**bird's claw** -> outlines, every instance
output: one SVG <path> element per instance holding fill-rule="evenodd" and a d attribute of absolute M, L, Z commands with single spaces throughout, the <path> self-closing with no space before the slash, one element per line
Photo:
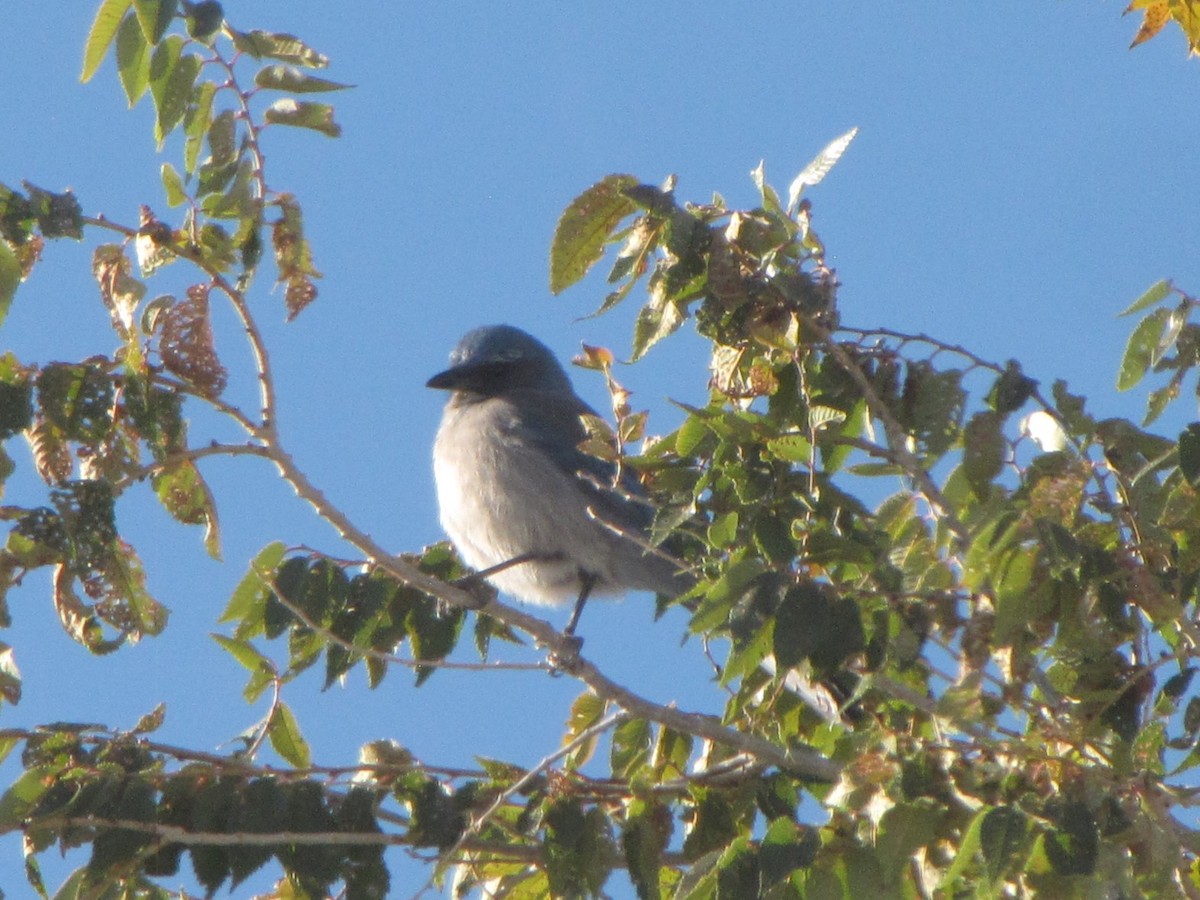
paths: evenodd
<path fill-rule="evenodd" d="M 561 649 L 550 652 L 548 659 L 553 675 L 573 674 L 576 670 L 580 661 L 580 653 L 584 639 L 568 632 L 561 635 L 562 643 Z"/>
<path fill-rule="evenodd" d="M 462 577 L 453 582 L 453 586 L 470 595 L 475 601 L 474 609 L 479 610 L 485 607 L 498 596 L 497 590 L 476 573 L 473 573 Z"/>

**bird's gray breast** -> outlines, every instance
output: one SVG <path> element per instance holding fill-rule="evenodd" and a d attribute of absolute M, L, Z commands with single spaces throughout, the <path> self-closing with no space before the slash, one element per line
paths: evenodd
<path fill-rule="evenodd" d="M 512 566 L 489 579 L 502 591 L 527 602 L 554 604 L 575 599 L 580 589 L 580 569 L 596 578 L 598 592 L 620 590 L 619 579 L 614 583 L 615 536 L 589 515 L 587 495 L 577 477 L 559 467 L 549 456 L 523 435 L 518 411 L 501 398 L 492 398 L 470 403 L 448 405 L 434 445 L 434 465 L 442 525 L 467 563 L 477 569 L 491 567 L 526 554 L 536 554 L 537 560 Z"/>

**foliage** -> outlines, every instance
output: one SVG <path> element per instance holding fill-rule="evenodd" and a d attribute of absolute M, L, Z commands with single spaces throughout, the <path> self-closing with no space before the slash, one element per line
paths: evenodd
<path fill-rule="evenodd" d="M 1126 12 L 1141 11 L 1142 21 L 1131 45 L 1132 48 L 1158 35 L 1168 22 L 1174 21 L 1182 31 L 1187 39 L 1189 50 L 1192 54 L 1200 52 L 1200 4 L 1192 0 L 1131 0 Z"/>
<path fill-rule="evenodd" d="M 805 190 L 821 180 L 854 139 L 844 134 L 793 180 L 785 204 L 759 167 L 755 208 L 679 201 L 673 179 L 656 188 L 629 174 L 608 175 L 567 207 L 551 247 L 551 288 L 562 292 L 611 255 L 606 312 L 646 287 L 632 336 L 635 359 L 690 322 L 711 347 L 711 396 L 672 434 L 634 452 L 645 422 L 610 375 L 611 353 L 588 347 L 583 364 L 603 370 L 614 396 L 617 446 L 660 504 L 655 530 L 699 578 L 686 597 L 693 633 L 727 649 L 718 671 L 730 700 L 718 719 L 654 704 L 609 678 L 552 627 L 478 587 L 444 543 L 403 557 L 388 554 L 325 499 L 285 451 L 275 426 L 275 387 L 262 336 L 246 302 L 268 241 L 289 318 L 315 300 L 317 273 L 296 197 L 268 188 L 261 149 L 264 130 L 282 124 L 338 135 L 332 106 L 298 98 L 345 87 L 312 74 L 329 61 L 295 36 L 233 29 L 218 2 L 103 0 L 85 46 L 83 79 L 91 78 L 111 49 L 130 104 L 152 97 L 157 142 L 178 137 L 183 162 L 161 167 L 165 203 L 182 211 L 175 226 L 145 207 L 136 226 L 85 216 L 72 193 L 0 186 L 0 310 L 6 311 L 48 240 L 106 232 L 91 265 L 116 338 L 112 356 L 38 367 L 0 356 L 0 440 L 24 436 L 48 493 L 41 507 L 1 509 L 11 527 L 0 560 L 5 590 L 35 568 L 53 569 L 53 602 L 69 635 L 96 654 L 166 628 L 167 610 L 149 595 L 137 552 L 121 538 L 114 510 L 144 480 L 178 521 L 203 527 L 209 554 L 221 552 L 215 500 L 200 471 L 208 456 L 264 456 L 342 537 L 354 560 L 272 543 L 261 552 L 226 606 L 219 643 L 248 673 L 244 699 L 271 698 L 265 718 L 227 755 L 159 744 L 160 708 L 128 731 L 59 723 L 34 731 L 0 730 L 0 759 L 19 749 L 23 772 L 0 798 L 0 830 L 24 833 L 29 883 L 45 897 L 37 856 L 53 846 L 91 848 L 63 896 L 162 896 L 185 860 L 209 894 L 272 864 L 280 874 L 276 897 L 384 897 L 391 886 L 385 847 L 428 850 L 432 878 L 512 896 L 598 896 L 619 866 L 642 897 L 1083 896 L 1193 896 L 1200 892 L 1197 833 L 1174 815 L 1191 806 L 1200 751 L 1196 609 L 1200 584 L 1200 426 L 1169 437 L 1147 431 L 1200 364 L 1196 298 L 1162 281 L 1126 310 L 1139 317 L 1118 372 L 1122 390 L 1158 376 L 1143 423 L 1098 418 L 1060 381 L 1046 393 L 1012 361 L 1000 365 L 933 337 L 845 325 Z M 284 694 L 298 673 L 322 665 L 327 685 L 361 664 L 376 687 L 394 665 L 411 666 L 418 687 L 444 666 L 466 633 L 483 659 L 498 641 L 531 639 L 549 648 L 558 669 L 583 683 L 559 751 L 533 765 L 480 758 L 474 772 L 420 763 L 398 742 L 373 742 L 353 765 L 317 766 Z M 250 343 L 261 403 L 253 415 L 229 403 L 209 305 L 229 304 Z M 244 429 L 245 444 L 190 443 L 187 423 L 204 406 Z M 0 644 L 0 702 L 18 703 L 22 686 L 13 648 Z M 193 273 L 180 298 L 148 289 L 174 261 Z M 268 744 L 290 769 L 260 760 Z"/>

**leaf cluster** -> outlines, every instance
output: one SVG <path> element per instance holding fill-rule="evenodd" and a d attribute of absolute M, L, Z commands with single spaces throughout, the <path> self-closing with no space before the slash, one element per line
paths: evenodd
<path fill-rule="evenodd" d="M 0 507 L 11 531 L 0 553 L 0 580 L 7 591 L 33 569 L 51 568 L 53 603 L 69 635 L 96 653 L 160 632 L 167 619 L 117 521 L 121 497 L 144 480 L 178 522 L 204 526 L 209 553 L 219 552 L 216 503 L 199 470 L 208 455 L 261 455 L 342 535 L 354 559 L 274 542 L 260 553 L 225 608 L 217 641 L 249 674 L 243 699 L 269 707 L 228 756 L 156 744 L 159 709 L 128 733 L 80 725 L 0 733 L 3 753 L 21 748 L 22 774 L 0 798 L 0 830 L 25 833 L 29 882 L 42 894 L 38 853 L 91 845 L 91 859 L 65 886 L 76 894 L 160 896 L 185 859 L 209 894 L 271 864 L 282 873 L 276 896 L 385 896 L 390 884 L 385 845 L 425 852 L 434 878 L 509 896 L 602 896 L 615 869 L 625 870 L 639 897 L 1190 896 L 1200 891 L 1199 840 L 1187 817 L 1200 753 L 1200 698 L 1193 686 L 1200 640 L 1200 427 L 1164 435 L 1150 431 L 1200 363 L 1193 296 L 1164 281 L 1126 310 L 1140 315 L 1119 368 L 1120 390 L 1158 377 L 1143 423 L 1099 416 L 1062 381 L 1044 389 L 1014 361 L 999 363 L 933 337 L 846 324 L 807 194 L 848 150 L 854 131 L 835 140 L 793 179 L 784 199 L 758 167 L 752 208 L 679 200 L 673 178 L 655 187 L 624 173 L 603 178 L 567 205 L 551 246 L 550 289 L 562 293 L 610 257 L 602 314 L 644 295 L 633 325 L 632 360 L 691 323 L 709 353 L 708 393 L 670 434 L 647 442 L 648 422 L 613 376 L 610 350 L 586 347 L 582 364 L 604 374 L 617 424 L 589 419 L 585 447 L 639 478 L 659 508 L 651 539 L 692 571 L 696 587 L 672 601 L 688 609 L 692 642 L 709 654 L 728 701 L 712 714 L 686 714 L 614 683 L 543 621 L 498 601 L 444 544 L 396 557 L 378 547 L 308 481 L 279 441 L 271 364 L 247 296 L 268 242 L 290 319 L 315 298 L 317 272 L 296 197 L 269 187 L 261 144 L 266 129 L 285 124 L 337 135 L 332 108 L 305 98 L 344 87 L 313 74 L 329 61 L 294 35 L 233 29 L 218 2 L 103 0 L 85 46 L 84 81 L 113 53 L 130 104 L 151 96 L 156 142 L 178 144 L 183 163 L 161 169 L 165 201 L 181 218 L 168 223 L 147 206 L 134 227 L 85 216 L 72 194 L 0 185 L 0 313 L 35 269 L 44 242 L 99 228 L 117 237 L 95 249 L 91 268 L 116 341 L 112 355 L 39 366 L 0 356 L 0 477 L 15 470 L 9 443 L 23 435 L 47 496 L 37 507 Z M 361 666 L 373 688 L 393 665 L 412 669 L 418 687 L 442 666 L 492 666 L 493 638 L 515 643 L 527 636 L 553 649 L 558 670 L 585 682 L 565 721 L 562 746 L 532 765 L 477 756 L 471 770 L 416 761 L 398 740 L 367 744 L 358 765 L 319 767 L 286 698 L 315 667 L 328 687 Z M 241 407 L 210 306 L 227 303 L 249 345 L 259 409 Z M 211 409 L 245 430 L 246 444 L 193 443 L 187 429 L 196 408 Z M 20 701 L 16 649 L 0 644 L 0 699 Z M 457 650 L 467 630 L 483 663 L 464 663 Z M 147 300 L 179 268 L 192 274 Z M 0 593 L 0 628 L 12 618 Z M 284 767 L 261 762 L 268 746 Z"/>

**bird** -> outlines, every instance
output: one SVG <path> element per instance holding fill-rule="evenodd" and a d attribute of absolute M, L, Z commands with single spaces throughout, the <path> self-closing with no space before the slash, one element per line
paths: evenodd
<path fill-rule="evenodd" d="M 427 387 L 450 392 L 434 442 L 433 461 L 440 522 L 464 561 L 501 592 L 526 603 L 549 605 L 576 603 L 563 633 L 572 637 L 588 597 L 619 594 L 642 589 L 673 598 L 687 590 L 694 580 L 678 563 L 653 549 L 647 535 L 656 512 L 630 471 L 579 449 L 588 434 L 582 417 L 597 415 L 575 392 L 570 379 L 550 349 L 527 332 L 508 324 L 477 327 L 463 336 L 450 354 L 450 367 L 428 379 Z"/>

